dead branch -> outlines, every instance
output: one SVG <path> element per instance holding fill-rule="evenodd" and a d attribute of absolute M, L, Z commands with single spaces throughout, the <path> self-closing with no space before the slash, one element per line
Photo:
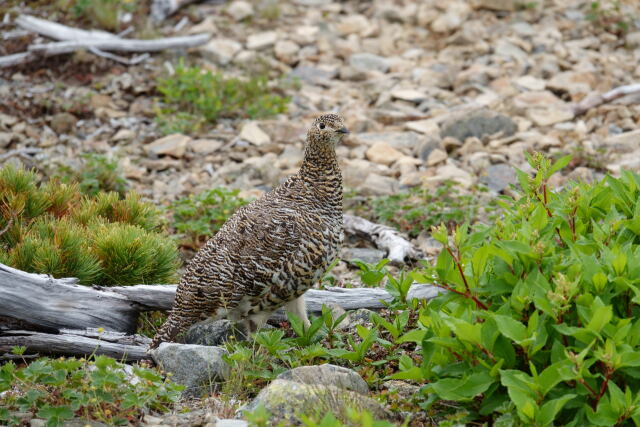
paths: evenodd
<path fill-rule="evenodd" d="M 151 339 L 138 335 L 128 335 L 110 332 L 105 332 L 74 330 L 64 330 L 57 334 L 19 330 L 17 331 L 7 331 L 0 333 L 0 359 L 6 358 L 3 353 L 10 354 L 13 346 L 25 346 L 27 353 L 35 353 L 53 355 L 88 356 L 93 354 L 100 355 L 106 355 L 124 361 L 133 361 L 150 358 L 146 352 Z"/>
<path fill-rule="evenodd" d="M 201 2 L 204 0 L 152 0 L 150 15 L 155 22 L 160 22 L 164 20 L 175 13 L 180 9 L 191 4 Z M 226 2 L 226 0 L 208 0 L 207 4 L 221 4 Z"/>
<path fill-rule="evenodd" d="M 365 237 L 375 243 L 378 248 L 387 251 L 387 258 L 392 262 L 401 264 L 411 260 L 418 259 L 421 252 L 416 248 L 394 228 L 371 222 L 361 217 L 345 214 L 344 217 L 344 224 L 345 232 Z"/>
<path fill-rule="evenodd" d="M 19 53 L 0 57 L 0 68 L 13 66 L 33 61 L 43 56 L 50 56 L 68 53 L 81 49 L 86 49 L 96 54 L 127 64 L 137 63 L 146 58 L 138 57 L 129 60 L 103 51 L 137 52 L 144 53 L 179 48 L 188 48 L 198 46 L 207 42 L 211 36 L 204 34 L 165 38 L 152 40 L 124 39 L 114 34 L 102 31 L 94 30 L 89 31 L 70 27 L 60 24 L 27 15 L 20 15 L 15 22 L 24 29 L 61 41 L 52 43 L 31 44 L 26 52 Z"/>
<path fill-rule="evenodd" d="M 24 148 L 20 149 L 15 149 L 1 155 L 0 156 L 0 162 L 6 160 L 11 157 L 16 156 L 25 156 L 31 154 L 35 154 L 39 153 L 43 150 L 39 148 Z M 0 62 L 0 67 L 1 69 L 2 65 Z"/>
<path fill-rule="evenodd" d="M 590 109 L 597 107 L 605 103 L 608 103 L 625 96 L 640 93 L 640 83 L 621 86 L 605 93 L 587 97 L 574 106 L 574 115 L 579 116 L 585 113 Z"/>

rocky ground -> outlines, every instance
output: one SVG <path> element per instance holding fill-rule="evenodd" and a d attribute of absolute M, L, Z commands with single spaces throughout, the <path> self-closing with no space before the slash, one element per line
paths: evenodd
<path fill-rule="evenodd" d="M 213 187 L 225 186 L 242 190 L 243 195 L 258 196 L 298 169 L 301 159 L 306 128 L 317 111 L 336 111 L 343 114 L 352 133 L 338 149 L 349 196 L 387 196 L 418 186 L 432 191 L 449 179 L 456 182 L 462 192 L 484 198 L 499 195 L 517 181 L 513 167 L 528 170 L 525 154 L 538 150 L 554 158 L 570 153 L 574 159 L 552 182 L 558 187 L 570 179 L 590 181 L 609 173 L 618 174 L 622 168 L 640 171 L 640 94 L 623 97 L 576 115 L 575 104 L 620 86 L 640 82 L 640 5 L 637 1 L 600 2 L 602 8 L 594 11 L 588 0 L 552 0 L 524 3 L 513 0 L 437 1 L 386 0 L 356 1 L 291 0 L 278 2 L 236 0 L 222 5 L 194 5 L 167 20 L 156 31 L 162 36 L 210 32 L 212 39 L 203 47 L 154 55 L 142 64 L 127 67 L 84 52 L 0 71 L 0 162 L 20 162 L 49 174 L 62 164 L 75 168 L 82 153 L 106 153 L 118 157 L 132 188 L 160 204 Z M 240 76 L 258 72 L 270 76 L 292 99 L 287 113 L 267 120 L 221 120 L 212 128 L 186 135 L 163 135 L 156 123 L 157 79 L 170 75 L 179 57 L 208 69 Z M 4 11 L 11 17 L 23 12 L 49 19 L 48 9 L 18 5 Z M 0 54 L 17 52 L 35 37 L 10 40 L 1 47 Z M 414 242 L 428 253 L 433 243 L 423 235 Z M 7 17 L 0 26 L 3 32 L 15 29 Z"/>

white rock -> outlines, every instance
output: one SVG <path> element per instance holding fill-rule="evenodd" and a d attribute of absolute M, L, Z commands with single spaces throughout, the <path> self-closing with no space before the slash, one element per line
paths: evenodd
<path fill-rule="evenodd" d="M 410 102 L 419 103 L 427 99 L 427 95 L 422 92 L 416 90 L 410 89 L 397 89 L 390 92 L 393 98 L 402 100 Z"/>
<path fill-rule="evenodd" d="M 359 70 L 368 71 L 372 70 L 376 70 L 384 73 L 388 72 L 391 66 L 390 62 L 387 58 L 376 55 L 369 53 L 363 52 L 365 53 L 357 53 L 353 55 L 349 58 L 349 65 Z"/>
<path fill-rule="evenodd" d="M 424 119 L 426 120 L 421 120 L 405 122 L 404 127 L 409 130 L 415 131 L 423 134 L 430 135 L 439 135 L 440 129 L 437 121 L 433 119 Z"/>
<path fill-rule="evenodd" d="M 434 149 L 429 155 L 426 162 L 428 167 L 429 166 L 434 166 L 446 160 L 447 160 L 448 156 L 446 152 L 444 150 L 438 149 Z"/>
<path fill-rule="evenodd" d="M 476 7 L 499 11 L 507 11 L 511 12 L 516 10 L 516 3 L 520 4 L 514 0 L 476 0 Z"/>
<path fill-rule="evenodd" d="M 360 188 L 363 194 L 368 195 L 380 196 L 381 195 L 389 195 L 397 193 L 399 186 L 398 180 L 394 178 L 379 175 L 375 173 L 370 173 Z"/>
<path fill-rule="evenodd" d="M 436 175 L 425 179 L 425 183 L 431 183 L 438 184 L 449 180 L 454 181 L 466 188 L 468 188 L 472 186 L 474 182 L 474 178 L 467 172 L 451 164 L 450 164 L 439 167 L 436 171 Z"/>
<path fill-rule="evenodd" d="M 434 20 L 431 24 L 431 29 L 436 32 L 440 33 L 453 31 L 461 27 L 463 23 L 468 17 L 471 11 L 469 5 L 465 2 L 447 2 L 447 11 Z"/>
<path fill-rule="evenodd" d="M 194 153 L 201 154 L 210 154 L 216 151 L 224 145 L 223 141 L 212 139 L 198 139 L 192 141 L 189 147 Z"/>
<path fill-rule="evenodd" d="M 569 109 L 553 108 L 554 107 L 546 109 L 532 109 L 527 111 L 527 115 L 536 125 L 541 126 L 547 126 L 566 121 L 573 119 L 574 115 Z"/>
<path fill-rule="evenodd" d="M 385 142 L 380 141 L 373 144 L 366 152 L 366 157 L 371 161 L 375 163 L 382 164 L 387 166 L 393 163 L 405 155 Z"/>
<path fill-rule="evenodd" d="M 226 11 L 235 21 L 240 21 L 253 15 L 254 11 L 253 7 L 250 3 L 240 0 L 231 3 Z"/>
<path fill-rule="evenodd" d="M 181 134 L 172 134 L 159 139 L 145 146 L 144 148 L 147 153 L 157 155 L 169 155 L 173 157 L 179 158 L 183 156 L 186 150 L 188 144 L 191 140 L 191 137 Z"/>
<path fill-rule="evenodd" d="M 9 146 L 14 138 L 14 134 L 10 132 L 0 132 L 0 148 L 3 148 Z"/>
<path fill-rule="evenodd" d="M 247 48 L 251 50 L 260 50 L 265 49 L 275 44 L 277 40 L 277 33 L 274 31 L 268 31 L 250 35 L 247 40 Z"/>
<path fill-rule="evenodd" d="M 276 43 L 274 49 L 275 56 L 281 61 L 289 64 L 294 64 L 297 60 L 296 54 L 300 51 L 300 46 L 296 43 L 292 41 L 288 40 L 281 40 Z"/>
<path fill-rule="evenodd" d="M 227 65 L 233 58 L 242 48 L 241 44 L 234 40 L 223 38 L 218 38 L 210 41 L 200 49 L 204 57 L 220 65 Z"/>
<path fill-rule="evenodd" d="M 350 14 L 343 18 L 336 26 L 337 31 L 343 36 L 346 36 L 352 34 L 357 34 L 364 35 L 371 30 L 372 25 L 369 21 L 364 15 L 356 14 Z"/>
<path fill-rule="evenodd" d="M 239 135 L 241 139 L 251 143 L 255 145 L 262 145 L 271 142 L 271 138 L 260 128 L 256 122 L 251 121 L 243 125 L 240 135 Z"/>
<path fill-rule="evenodd" d="M 625 153 L 630 151 L 634 149 L 640 145 L 640 129 L 622 133 L 609 137 L 605 139 L 604 143 L 609 150 L 613 150 Z"/>
<path fill-rule="evenodd" d="M 545 89 L 546 83 L 543 79 L 539 79 L 529 75 L 524 76 L 520 77 L 515 80 L 516 85 L 531 91 L 541 91 Z"/>
<path fill-rule="evenodd" d="M 314 43 L 316 40 L 319 30 L 318 26 L 312 26 L 306 25 L 297 27 L 291 35 L 291 39 L 297 43 L 301 45 L 308 45 Z"/>
<path fill-rule="evenodd" d="M 126 141 L 133 140 L 136 136 L 135 132 L 129 129 L 121 129 L 110 139 L 115 142 L 120 141 Z"/>

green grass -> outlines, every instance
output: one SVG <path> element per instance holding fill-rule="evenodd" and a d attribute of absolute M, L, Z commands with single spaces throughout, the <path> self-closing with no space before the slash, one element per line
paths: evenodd
<path fill-rule="evenodd" d="M 186 67 L 182 61 L 176 66 L 174 75 L 159 80 L 157 87 L 160 97 L 161 106 L 157 108 L 157 122 L 164 133 L 190 133 L 197 132 L 205 126 L 215 124 L 220 118 L 263 118 L 286 112 L 289 98 L 276 94 L 270 86 L 266 76 L 255 76 L 245 79 L 226 77 L 219 73 L 213 73 L 197 67 Z"/>

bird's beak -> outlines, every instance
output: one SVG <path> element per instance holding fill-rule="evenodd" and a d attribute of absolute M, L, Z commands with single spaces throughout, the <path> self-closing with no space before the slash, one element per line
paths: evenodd
<path fill-rule="evenodd" d="M 345 127 L 343 127 L 339 129 L 336 132 L 343 134 L 348 134 L 350 133 L 348 129 Z"/>

